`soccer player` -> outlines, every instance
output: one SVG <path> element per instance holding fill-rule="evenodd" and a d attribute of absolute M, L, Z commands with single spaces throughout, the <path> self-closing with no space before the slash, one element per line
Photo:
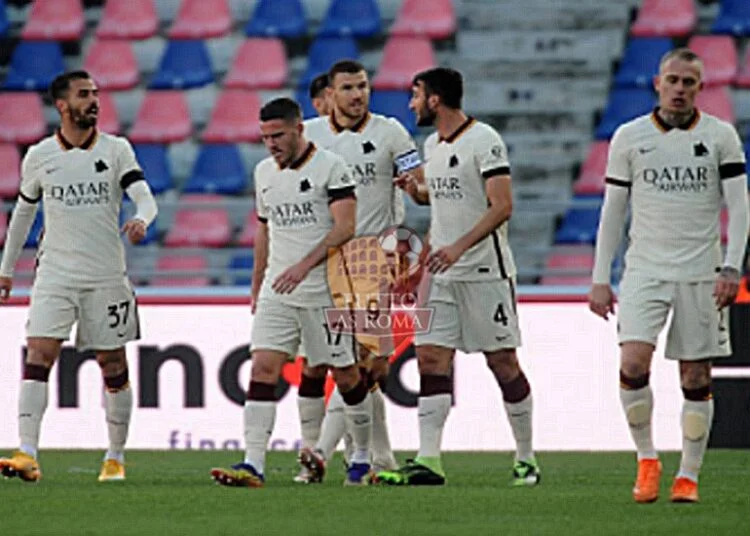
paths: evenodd
<path fill-rule="evenodd" d="M 736 297 L 748 231 L 748 206 L 744 156 L 739 136 L 732 125 L 695 109 L 695 99 L 702 87 L 703 63 L 690 49 L 676 49 L 663 56 L 654 84 L 658 97 L 658 108 L 619 127 L 612 139 L 607 167 L 605 198 L 597 237 L 593 283 L 589 298 L 589 309 L 606 320 L 614 310 L 609 271 L 625 224 L 628 200 L 632 215 L 626 259 L 627 267 L 620 286 L 618 324 L 620 351 L 620 399 L 637 450 L 638 468 L 633 494 L 636 503 L 654 502 L 658 497 L 662 467 L 652 441 L 653 394 L 649 384 L 650 366 L 658 335 L 672 311 L 665 352 L 666 358 L 678 360 L 684 400 L 682 414 L 683 442 L 681 464 L 671 490 L 672 502 L 698 502 L 698 477 L 707 445 L 713 416 L 711 388 L 711 359 L 731 354 L 726 309 Z M 722 200 L 727 204 L 729 219 L 727 251 L 722 259 L 719 218 Z"/>
<path fill-rule="evenodd" d="M 331 367 L 333 377 L 341 392 L 355 447 L 345 483 L 355 485 L 364 484 L 370 469 L 369 451 L 372 405 L 367 387 L 356 365 L 352 335 L 343 333 L 341 325 L 329 325 L 323 309 L 334 306 L 326 281 L 326 261 L 330 250 L 340 247 L 354 235 L 356 207 L 355 184 L 344 161 L 338 156 L 309 142 L 304 136 L 300 108 L 294 100 L 279 98 L 264 105 L 260 113 L 263 140 L 271 156 L 255 167 L 256 202 L 259 218 L 255 249 L 256 263 L 254 267 L 252 289 L 254 320 L 252 336 L 252 371 L 244 412 L 246 453 L 244 461 L 227 469 L 212 469 L 211 474 L 220 485 L 260 487 L 264 484 L 264 469 L 267 444 L 274 425 L 276 409 L 276 390 L 283 365 L 291 355 L 295 355 L 303 337 L 311 366 L 325 365 Z"/>
<path fill-rule="evenodd" d="M 48 376 L 73 325 L 77 323 L 77 347 L 79 351 L 93 350 L 102 372 L 105 388 L 105 414 L 109 437 L 109 444 L 98 481 L 124 480 L 124 451 L 133 405 L 124 343 L 140 338 L 135 295 L 126 275 L 125 253 L 120 235 L 119 220 L 123 191 L 134 201 L 138 212 L 121 228 L 132 244 L 141 241 L 157 213 L 157 206 L 127 139 L 100 132 L 96 128 L 99 106 L 98 87 L 85 71 L 74 71 L 59 76 L 51 83 L 50 92 L 62 122 L 54 134 L 30 148 L 22 163 L 20 192 L 7 233 L 5 250 L 0 269 L 0 301 L 6 300 L 12 288 L 13 271 L 35 216 L 39 201 L 44 201 L 44 236 L 40 243 L 26 331 L 27 351 L 20 391 L 18 421 L 21 448 L 10 457 L 0 459 L 0 472 L 5 476 L 36 482 L 41 476 L 37 455 L 40 429 L 48 398 Z"/>
<path fill-rule="evenodd" d="M 319 116 L 327 116 L 330 112 L 330 105 L 327 93 L 328 83 L 328 73 L 323 73 L 314 78 L 311 83 L 309 89 L 309 95 L 313 106 Z"/>
<path fill-rule="evenodd" d="M 463 82 L 461 74 L 453 69 L 437 67 L 417 74 L 414 79 L 410 104 L 420 126 L 434 125 L 437 131 L 425 141 L 425 183 L 407 173 L 400 177 L 404 187 L 418 203 L 431 203 L 430 241 L 432 250 L 427 260 L 427 267 L 433 276 L 426 305 L 434 310 L 429 333 L 417 333 L 415 342 L 420 376 L 418 410 L 420 445 L 417 457 L 398 470 L 378 473 L 377 478 L 381 483 L 393 485 L 441 485 L 446 482 L 440 456 L 442 432 L 451 406 L 453 394 L 452 365 L 456 349 L 466 352 L 484 352 L 488 366 L 499 385 L 516 444 L 513 485 L 536 485 L 541 474 L 532 449 L 532 399 L 530 385 L 518 362 L 516 349 L 521 343 L 515 299 L 515 267 L 507 236 L 507 224 L 512 212 L 511 177 L 506 147 L 500 136 L 492 127 L 467 116 L 462 110 Z"/>
<path fill-rule="evenodd" d="M 329 116 L 305 121 L 305 134 L 318 145 L 341 155 L 349 166 L 357 182 L 357 237 L 376 236 L 392 226 L 402 224 L 404 217 L 403 193 L 394 183 L 394 168 L 422 175 L 421 161 L 414 142 L 404 127 L 397 120 L 369 112 L 370 85 L 366 69 L 356 61 L 342 60 L 332 66 L 328 74 Z M 343 402 L 339 393 L 334 390 L 326 410 L 323 397 L 326 369 L 305 366 L 298 397 L 304 451 L 301 459 L 313 460 L 319 472 L 331 455 L 344 433 Z M 388 374 L 388 360 L 393 350 L 390 330 L 358 336 L 361 362 L 368 365 L 374 406 L 372 440 L 374 470 L 394 469 L 397 465 L 391 447 L 386 424 L 385 403 L 383 394 Z M 391 310 L 387 292 L 375 298 L 380 315 L 388 315 Z M 295 480 L 305 481 L 304 467 Z M 365 302 L 364 295 L 379 292 L 358 292 Z M 354 307 L 365 308 L 365 304 L 359 303 Z"/>

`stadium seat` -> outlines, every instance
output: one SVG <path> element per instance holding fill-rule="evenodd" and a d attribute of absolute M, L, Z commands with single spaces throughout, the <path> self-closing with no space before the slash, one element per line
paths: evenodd
<path fill-rule="evenodd" d="M 151 286 L 170 287 L 202 287 L 210 285 L 210 277 L 207 275 L 200 275 L 206 273 L 208 269 L 208 264 L 204 255 L 177 255 L 165 254 L 158 259 L 156 266 L 156 275 L 160 272 L 176 272 L 171 274 L 157 275 L 151 280 Z M 180 275 L 179 272 L 185 272 L 186 275 Z M 186 274 L 189 272 L 194 272 L 188 275 Z"/>
<path fill-rule="evenodd" d="M 660 36 L 679 37 L 688 35 L 695 28 L 697 21 L 697 13 L 693 0 L 644 0 L 636 19 L 630 30 L 630 35 L 641 37 L 656 37 Z"/>
<path fill-rule="evenodd" d="M 35 254 L 31 254 L 25 253 L 20 256 L 16 264 L 13 281 L 14 288 L 27 288 L 32 286 L 34 278 L 37 262 Z"/>
<path fill-rule="evenodd" d="M 667 37 L 658 37 L 654 38 L 632 38 L 628 43 L 615 78 L 615 85 L 619 87 L 637 87 L 648 88 L 652 87 L 652 79 L 654 75 L 658 74 L 660 58 L 673 48 L 672 39 Z"/>
<path fill-rule="evenodd" d="M 594 261 L 594 250 L 593 246 L 556 246 L 549 252 L 545 265 L 545 273 L 541 279 L 541 285 L 590 285 Z M 555 273 L 555 271 L 569 273 Z"/>
<path fill-rule="evenodd" d="M 250 274 L 238 274 L 237 272 L 241 270 L 244 271 L 252 270 L 254 265 L 254 257 L 252 249 L 248 254 L 243 254 L 232 257 L 228 267 L 233 276 L 233 284 L 236 286 L 247 286 L 251 285 L 252 277 Z"/>
<path fill-rule="evenodd" d="M 213 193 L 227 195 L 237 195 L 243 193 L 246 187 L 246 173 L 238 147 L 230 144 L 205 144 L 201 146 L 199 154 L 195 162 L 192 173 L 183 189 L 184 193 Z"/>
<path fill-rule="evenodd" d="M 322 36 L 351 36 L 357 38 L 367 38 L 377 36 L 381 31 L 381 17 L 379 8 L 376 0 L 332 0 L 318 33 Z"/>
<path fill-rule="evenodd" d="M 255 243 L 255 235 L 258 225 L 258 216 L 256 211 L 252 210 L 249 214 L 245 225 L 236 241 L 238 246 L 249 247 L 254 247 Z"/>
<path fill-rule="evenodd" d="M 555 243 L 560 244 L 573 244 L 594 243 L 598 226 L 600 213 L 600 207 L 596 208 L 572 208 L 566 214 L 560 227 L 555 234 Z M 598 197 L 577 197 L 573 200 L 582 200 L 589 201 L 593 199 L 602 199 Z"/>
<path fill-rule="evenodd" d="M 224 87 L 228 89 L 275 89 L 283 87 L 288 75 L 288 67 L 285 48 L 281 40 L 273 38 L 248 38 L 239 48 L 234 58 L 231 68 L 224 81 Z"/>
<path fill-rule="evenodd" d="M 585 160 L 582 165 L 577 179 L 573 186 L 574 195 L 598 195 L 602 194 L 605 188 L 605 177 L 609 146 L 609 142 L 605 140 L 593 141 L 589 147 L 588 153 Z"/>
<path fill-rule="evenodd" d="M 309 91 L 304 88 L 298 88 L 295 93 L 295 99 L 301 106 L 304 119 L 308 119 L 312 118 L 317 117 L 317 112 L 313 106 L 312 101 L 309 95 Z"/>
<path fill-rule="evenodd" d="M 721 0 L 720 11 L 711 29 L 712 33 L 731 34 L 738 36 L 750 36 L 750 4 L 745 0 Z"/>
<path fill-rule="evenodd" d="M 101 90 L 122 90 L 134 88 L 139 82 L 140 77 L 138 64 L 130 41 L 121 40 L 97 39 L 91 46 L 84 62 L 83 67 L 96 81 Z"/>
<path fill-rule="evenodd" d="M 729 221 L 728 212 L 726 208 L 722 208 L 720 214 L 720 238 L 722 244 L 726 244 L 728 240 L 728 225 Z"/>
<path fill-rule="evenodd" d="M 747 138 L 747 140 L 744 147 L 745 151 L 746 165 L 746 170 L 748 178 L 748 186 L 750 190 L 750 138 Z"/>
<path fill-rule="evenodd" d="M 436 40 L 449 38 L 456 33 L 456 16 L 452 0 L 433 0 L 429 2 L 422 0 L 404 0 L 392 26 L 390 30 L 391 35 L 408 36 L 423 36 Z"/>
<path fill-rule="evenodd" d="M 0 93 L 0 142 L 9 142 L 23 144 L 30 144 L 36 142 L 46 134 L 46 122 L 44 117 L 42 99 L 38 93 Z"/>
<path fill-rule="evenodd" d="M 689 41 L 687 46 L 703 59 L 704 65 L 703 81 L 705 85 L 719 85 L 732 84 L 737 74 L 738 61 L 737 50 L 733 38 L 729 36 L 694 36 Z"/>
<path fill-rule="evenodd" d="M 65 71 L 62 50 L 59 43 L 52 41 L 21 41 L 13 51 L 9 71 L 3 85 L 4 89 L 9 90 L 32 91 L 43 91 L 47 89 L 54 78 Z"/>
<path fill-rule="evenodd" d="M 407 107 L 411 96 L 409 91 L 373 91 L 371 97 L 371 111 L 390 117 L 395 117 L 411 134 L 415 134 L 417 130 L 416 119 L 414 113 Z"/>
<path fill-rule="evenodd" d="M 5 0 L 0 0 L 0 37 L 4 37 L 7 35 L 10 25 L 7 16 L 6 9 Z"/>
<path fill-rule="evenodd" d="M 209 208 L 195 207 L 179 208 L 176 214 L 174 221 L 165 238 L 165 245 L 171 247 L 222 247 L 229 243 L 231 232 L 231 227 L 227 210 L 220 205 L 222 200 L 221 196 L 209 195 L 185 195 L 180 198 L 183 203 L 216 205 Z"/>
<path fill-rule="evenodd" d="M 0 211 L 0 248 L 4 245 L 8 225 L 9 217 L 8 212 L 4 211 Z"/>
<path fill-rule="evenodd" d="M 168 32 L 168 36 L 172 39 L 201 39 L 221 37 L 229 33 L 232 23 L 231 14 L 227 0 L 183 0 L 176 17 Z"/>
<path fill-rule="evenodd" d="M 167 157 L 167 150 L 166 146 L 159 144 L 137 144 L 133 146 L 136 157 L 143 170 L 147 181 L 151 189 L 154 194 L 160 194 L 174 188 L 174 186 L 169 161 Z"/>
<path fill-rule="evenodd" d="M 82 36 L 85 24 L 81 0 L 37 0 L 32 4 L 31 9 L 21 34 L 23 40 L 78 41 Z"/>
<path fill-rule="evenodd" d="M 648 113 L 656 103 L 652 89 L 628 88 L 616 88 L 610 94 L 609 99 L 606 107 L 595 133 L 596 139 L 609 139 L 620 125 L 640 115 Z"/>
<path fill-rule="evenodd" d="M 373 89 L 382 90 L 392 90 L 411 89 L 412 81 L 415 74 L 421 71 L 434 67 L 436 63 L 431 41 L 425 38 L 399 37 L 391 37 L 384 47 L 383 56 L 377 73 L 372 82 Z"/>
<path fill-rule="evenodd" d="M 18 194 L 20 182 L 20 155 L 17 145 L 10 143 L 2 143 L 0 146 L 0 199 L 14 199 Z"/>
<path fill-rule="evenodd" d="M 696 106 L 701 110 L 709 114 L 713 115 L 730 123 L 735 123 L 736 119 L 732 98 L 728 87 L 724 86 L 720 87 L 712 87 L 706 88 L 699 93 L 696 99 Z"/>
<path fill-rule="evenodd" d="M 24 248 L 37 248 L 41 239 L 43 232 L 44 218 L 41 206 L 37 211 L 35 218 L 24 245 Z"/>
<path fill-rule="evenodd" d="M 205 43 L 201 40 L 173 40 L 169 41 L 160 61 L 159 67 L 149 85 L 149 89 L 185 89 L 203 86 L 214 81 L 210 58 Z"/>
<path fill-rule="evenodd" d="M 97 37 L 113 39 L 146 39 L 155 35 L 158 31 L 159 23 L 153 0 L 107 0 L 96 32 Z"/>
<path fill-rule="evenodd" d="M 224 90 L 216 101 L 208 124 L 201 137 L 202 141 L 208 143 L 258 143 L 261 139 L 259 115 L 261 106 L 259 95 L 254 91 L 240 90 Z"/>
<path fill-rule="evenodd" d="M 245 28 L 246 36 L 275 37 L 287 39 L 304 37 L 307 33 L 307 20 L 301 0 L 258 0 L 253 13 Z"/>
<path fill-rule="evenodd" d="M 304 73 L 298 83 L 299 87 L 307 89 L 311 81 L 321 73 L 328 72 L 332 64 L 342 59 L 359 59 L 359 50 L 354 40 L 350 37 L 320 37 L 313 42 L 308 52 L 308 64 Z"/>
<path fill-rule="evenodd" d="M 180 91 L 151 91 L 146 93 L 130 132 L 130 142 L 135 143 L 169 143 L 183 141 L 192 134 L 192 125 L 188 107 L 184 92 Z"/>
<path fill-rule="evenodd" d="M 102 131 L 111 134 L 120 134 L 120 127 L 119 114 L 112 95 L 108 92 L 103 91 L 99 93 L 100 109 L 97 124 L 98 128 Z"/>
<path fill-rule="evenodd" d="M 738 74 L 735 80 L 735 85 L 741 88 L 745 89 L 750 88 L 750 47 L 746 47 L 744 58 Z"/>

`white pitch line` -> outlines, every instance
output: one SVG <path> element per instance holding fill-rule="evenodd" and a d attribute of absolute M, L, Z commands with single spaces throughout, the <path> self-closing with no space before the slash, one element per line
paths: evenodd
<path fill-rule="evenodd" d="M 745 378 L 750 379 L 750 367 L 712 367 L 712 376 L 715 378 Z"/>

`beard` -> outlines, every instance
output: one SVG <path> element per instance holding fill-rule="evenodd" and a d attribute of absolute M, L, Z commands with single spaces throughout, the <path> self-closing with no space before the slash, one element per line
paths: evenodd
<path fill-rule="evenodd" d="M 436 117 L 436 113 L 428 108 L 429 107 L 425 106 L 423 108 L 417 111 L 417 126 L 422 127 L 426 127 L 434 125 Z"/>
<path fill-rule="evenodd" d="M 91 128 L 96 126 L 97 122 L 98 116 L 91 116 L 87 114 L 93 110 L 90 107 L 89 110 L 82 112 L 75 111 L 70 115 L 73 121 L 79 129 L 84 130 Z"/>

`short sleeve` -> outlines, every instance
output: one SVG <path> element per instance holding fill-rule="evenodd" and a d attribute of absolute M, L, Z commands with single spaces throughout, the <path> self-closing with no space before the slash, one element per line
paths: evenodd
<path fill-rule="evenodd" d="M 254 173 L 254 178 L 253 182 L 255 186 L 255 206 L 259 221 L 265 224 L 268 220 L 269 212 L 263 196 L 264 189 L 260 183 L 260 179 L 259 166 L 256 166 Z"/>
<path fill-rule="evenodd" d="M 494 176 L 506 175 L 510 175 L 510 167 L 507 150 L 504 142 L 499 134 L 493 129 L 487 128 L 485 132 L 475 146 L 475 158 L 479 171 L 483 178 L 487 179 Z"/>
<path fill-rule="evenodd" d="M 629 148 L 625 138 L 625 134 L 622 128 L 618 128 L 615 133 L 610 143 L 606 172 L 606 183 L 618 186 L 629 187 L 632 183 L 632 175 L 629 154 Z"/>
<path fill-rule="evenodd" d="M 395 168 L 397 173 L 404 173 L 419 167 L 422 163 L 418 150 L 414 141 L 402 124 L 393 118 L 389 118 L 388 121 L 391 127 L 389 131 L 389 135 Z"/>
<path fill-rule="evenodd" d="M 735 128 L 731 125 L 725 124 L 723 129 L 723 134 L 719 140 L 719 174 L 721 179 L 727 179 L 744 175 L 746 171 L 745 155 L 740 138 Z"/>
<path fill-rule="evenodd" d="M 18 195 L 28 203 L 38 203 L 42 198 L 42 188 L 40 174 L 42 170 L 42 166 L 35 157 L 35 152 L 30 150 L 24 157 L 21 168 L 21 182 Z"/>
<path fill-rule="evenodd" d="M 329 200 L 329 203 L 344 198 L 355 198 L 355 183 L 345 162 L 339 157 L 335 157 L 331 166 L 328 179 L 326 186 Z"/>
<path fill-rule="evenodd" d="M 133 149 L 129 141 L 121 137 L 118 149 L 117 160 L 117 168 L 121 189 L 126 190 L 132 184 L 141 180 L 146 180 L 141 167 L 138 162 Z"/>

